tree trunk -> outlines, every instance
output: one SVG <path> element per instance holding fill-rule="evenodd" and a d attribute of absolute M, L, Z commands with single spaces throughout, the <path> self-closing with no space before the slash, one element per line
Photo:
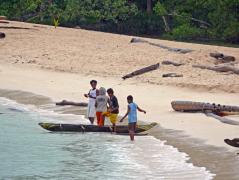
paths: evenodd
<path fill-rule="evenodd" d="M 152 13 L 152 0 L 147 0 L 147 13 L 150 14 Z"/>
<path fill-rule="evenodd" d="M 170 29 L 166 19 L 165 16 L 162 16 L 163 21 L 165 25 L 165 30 L 166 32 L 170 32 Z"/>

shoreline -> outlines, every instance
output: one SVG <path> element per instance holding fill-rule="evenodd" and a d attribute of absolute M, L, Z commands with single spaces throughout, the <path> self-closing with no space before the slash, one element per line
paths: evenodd
<path fill-rule="evenodd" d="M 170 129 L 166 129 L 160 126 L 160 123 L 158 126 L 150 130 L 149 131 L 149 135 L 166 142 L 167 145 L 170 145 L 176 148 L 181 152 L 186 153 L 190 159 L 186 162 L 191 163 L 195 166 L 200 167 L 204 167 L 212 173 L 217 175 L 212 179 L 238 179 L 239 175 L 237 172 L 239 166 L 239 162 L 236 161 L 236 156 L 234 152 L 230 151 L 226 148 L 209 145 L 199 139 L 193 138 L 181 131 Z M 15 101 L 20 104 L 27 105 L 33 105 L 39 108 L 45 105 L 53 105 L 54 102 L 48 97 L 47 97 L 29 92 L 27 92 L 16 90 L 8 90 L 0 89 L 0 96 Z M 85 110 L 81 106 L 76 108 L 82 109 L 77 111 L 75 107 L 71 106 L 67 106 L 61 107 L 61 110 L 57 110 L 57 106 L 53 111 L 60 114 L 84 115 Z M 31 99 L 26 100 L 25 97 L 29 97 L 30 95 Z M 228 174 L 230 174 L 230 178 L 228 178 Z"/>

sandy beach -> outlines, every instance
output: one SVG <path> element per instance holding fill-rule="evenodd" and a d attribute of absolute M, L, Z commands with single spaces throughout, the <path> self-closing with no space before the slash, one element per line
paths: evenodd
<path fill-rule="evenodd" d="M 157 137 L 187 153 L 192 157 L 192 162 L 202 166 L 206 166 L 216 174 L 221 173 L 216 179 L 238 179 L 239 173 L 231 169 L 232 175 L 226 173 L 230 168 L 223 165 L 225 159 L 228 166 L 239 167 L 234 161 L 238 161 L 238 157 L 234 154 L 239 151 L 225 144 L 223 140 L 227 138 L 239 138 L 239 126 L 227 124 L 199 113 L 184 113 L 174 112 L 171 107 L 171 100 L 185 100 L 205 102 L 212 102 L 231 105 L 239 105 L 239 75 L 228 73 L 218 73 L 213 71 L 191 68 L 194 64 L 209 65 L 214 65 L 216 60 L 209 56 L 209 52 L 222 52 L 236 57 L 236 63 L 239 63 L 239 50 L 234 48 L 175 42 L 152 39 L 146 39 L 151 42 L 160 43 L 172 47 L 193 49 L 193 52 L 186 54 L 180 54 L 146 44 L 129 44 L 132 37 L 128 36 L 66 28 L 56 28 L 47 26 L 9 21 L 11 23 L 2 25 L 0 31 L 6 33 L 6 39 L 0 39 L 0 78 L 1 84 L 0 89 L 19 90 L 33 93 L 48 97 L 53 101 L 59 101 L 64 99 L 82 102 L 88 101 L 82 95 L 89 90 L 89 80 L 98 79 L 98 87 L 115 88 L 115 93 L 119 100 L 121 116 L 125 113 L 127 107 L 126 96 L 130 94 L 134 96 L 137 103 L 147 110 L 147 115 L 140 114 L 138 119 L 148 122 L 158 122 L 161 127 L 161 134 L 151 132 Z M 172 60 L 186 65 L 178 67 L 161 65 L 159 69 L 124 81 L 120 78 L 125 74 L 142 67 L 157 63 L 165 60 Z M 183 74 L 183 78 L 162 78 L 162 74 L 172 72 Z M 239 122 L 239 116 L 228 117 Z M 29 28 L 27 29 L 13 29 L 9 27 Z M 204 158 L 211 156 L 210 161 Z M 173 132 L 174 136 L 169 136 Z"/>

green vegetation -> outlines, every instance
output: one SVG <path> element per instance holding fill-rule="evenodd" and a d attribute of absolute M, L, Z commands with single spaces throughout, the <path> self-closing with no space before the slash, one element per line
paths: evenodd
<path fill-rule="evenodd" d="M 239 0 L 0 0 L 0 15 L 6 15 L 8 19 L 39 23 L 50 24 L 56 27 L 59 25 L 63 26 L 72 27 L 79 26 L 83 28 L 118 33 L 148 36 L 157 36 L 163 38 L 182 41 L 219 42 L 239 44 Z"/>

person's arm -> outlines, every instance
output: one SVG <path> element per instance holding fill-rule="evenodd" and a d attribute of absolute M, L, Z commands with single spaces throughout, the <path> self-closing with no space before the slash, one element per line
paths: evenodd
<path fill-rule="evenodd" d="M 144 113 L 145 115 L 146 113 L 146 111 L 137 106 L 137 110 Z"/>
<path fill-rule="evenodd" d="M 88 98 L 90 97 L 90 92 L 89 90 L 88 94 L 84 94 L 85 97 Z"/>
<path fill-rule="evenodd" d="M 120 122 L 124 122 L 123 121 L 128 115 L 130 111 L 130 106 L 128 104 L 128 108 L 126 114 L 121 118 Z"/>
<path fill-rule="evenodd" d="M 108 98 L 107 102 L 108 104 L 107 109 L 109 109 L 111 105 L 110 99 Z"/>
<path fill-rule="evenodd" d="M 98 104 L 97 103 L 97 99 L 95 102 L 95 108 L 97 108 Z"/>

